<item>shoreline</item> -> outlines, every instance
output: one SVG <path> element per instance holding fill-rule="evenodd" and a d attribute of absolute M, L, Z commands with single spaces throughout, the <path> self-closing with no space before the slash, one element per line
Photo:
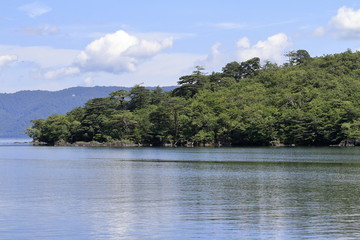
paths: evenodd
<path fill-rule="evenodd" d="M 174 147 L 172 148 L 181 147 L 273 147 L 277 148 L 286 147 L 286 148 L 293 147 L 355 147 L 360 146 L 360 139 L 348 140 L 342 140 L 339 144 L 329 145 L 309 145 L 307 146 L 291 144 L 285 144 L 279 143 L 275 144 L 273 143 L 261 145 L 234 145 L 214 143 L 210 144 L 195 144 L 191 143 L 179 145 L 175 145 L 170 143 L 166 143 L 161 145 L 146 144 L 130 142 L 123 141 L 103 142 L 99 142 L 95 141 L 89 142 L 79 141 L 72 143 L 61 141 L 55 142 L 55 144 L 49 144 L 45 142 L 39 142 L 35 141 L 29 142 L 13 142 L 13 144 L 31 144 L 34 146 L 47 146 L 80 147 L 111 147 L 115 148 L 130 147 Z"/>

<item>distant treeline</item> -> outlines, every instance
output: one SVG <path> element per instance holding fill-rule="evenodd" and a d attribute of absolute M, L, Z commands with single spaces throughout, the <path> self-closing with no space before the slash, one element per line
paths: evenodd
<path fill-rule="evenodd" d="M 205 73 L 203 68 L 198 66 L 192 74 L 180 77 L 177 88 L 171 91 L 164 92 L 160 87 L 152 90 L 136 84 L 130 91 L 120 90 L 111 93 L 108 97 L 90 99 L 83 107 L 78 107 L 64 115 L 52 115 L 45 119 L 32 120 L 33 126 L 27 129 L 28 135 L 37 141 L 53 144 L 60 140 L 71 143 L 78 141 L 117 142 L 126 142 L 157 145 L 171 144 L 180 146 L 185 144 L 200 145 L 206 144 L 223 145 L 268 145 L 277 143 L 303 145 L 323 145 L 338 144 L 341 140 L 360 138 L 360 52 L 347 51 L 343 53 L 312 58 L 305 50 L 287 52 L 288 62 L 280 66 L 270 62 L 261 65 L 259 57 L 243 62 L 232 62 L 223 67 L 221 72 Z"/>

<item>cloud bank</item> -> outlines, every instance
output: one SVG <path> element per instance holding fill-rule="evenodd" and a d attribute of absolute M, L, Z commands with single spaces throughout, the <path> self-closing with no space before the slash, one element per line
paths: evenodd
<path fill-rule="evenodd" d="M 0 68 L 1 68 L 10 64 L 13 62 L 16 62 L 18 58 L 16 57 L 18 56 L 12 55 L 2 55 L 4 56 L 0 56 Z"/>
<path fill-rule="evenodd" d="M 286 34 L 282 33 L 277 34 L 269 37 L 264 41 L 258 41 L 256 44 L 252 45 L 247 37 L 241 38 L 237 43 L 237 57 L 239 61 L 245 61 L 254 57 L 259 57 L 262 61 L 269 60 L 278 63 L 282 63 L 284 58 L 283 55 L 284 52 L 291 44 Z"/>

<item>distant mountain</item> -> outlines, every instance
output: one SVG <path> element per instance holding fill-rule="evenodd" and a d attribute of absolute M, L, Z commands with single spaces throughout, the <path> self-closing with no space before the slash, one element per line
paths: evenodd
<path fill-rule="evenodd" d="M 121 89 L 126 90 L 131 90 L 131 88 L 121 87 L 98 87 L 75 87 L 58 91 L 22 91 L 10 94 L 4 93 L 0 93 L 0 137 L 27 137 L 24 133 L 24 129 L 31 125 L 30 121 L 34 119 L 45 118 L 52 114 L 64 114 L 76 107 L 81 106 L 90 99 L 98 97 L 105 97 L 110 93 Z M 168 91 L 173 89 L 176 87 L 163 87 L 164 91 Z M 149 87 L 149 89 L 153 89 L 153 87 Z"/>

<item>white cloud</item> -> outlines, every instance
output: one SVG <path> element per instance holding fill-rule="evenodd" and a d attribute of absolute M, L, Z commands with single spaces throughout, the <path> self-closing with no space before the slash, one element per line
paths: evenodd
<path fill-rule="evenodd" d="M 82 81 L 84 82 L 84 86 L 88 87 L 93 86 L 93 83 L 94 81 L 92 77 L 87 77 Z"/>
<path fill-rule="evenodd" d="M 80 69 L 76 67 L 64 67 L 62 68 L 48 71 L 41 76 L 46 79 L 51 79 L 62 78 L 75 75 L 80 73 Z"/>
<path fill-rule="evenodd" d="M 8 45 L 0 45 L 0 53 L 8 55 L 13 55 L 17 56 L 19 61 L 34 62 L 43 68 L 49 68 L 63 66 L 71 65 L 73 61 L 80 51 L 76 50 L 66 49 L 57 49 L 49 47 L 40 46 L 24 47 Z"/>
<path fill-rule="evenodd" d="M 359 31 L 360 29 L 360 10 L 355 10 L 351 8 L 345 6 L 338 9 L 336 17 L 335 15 L 331 20 L 331 23 L 337 28 L 343 30 L 349 30 L 353 31 L 354 30 Z"/>
<path fill-rule="evenodd" d="M 55 35 L 59 33 L 60 31 L 60 29 L 58 27 L 45 24 L 43 25 L 31 27 L 25 27 L 21 29 L 20 30 L 21 33 L 28 35 L 42 36 Z"/>
<path fill-rule="evenodd" d="M 250 46 L 250 42 L 248 38 L 246 37 L 245 37 L 241 38 L 241 39 L 237 41 L 237 44 L 236 42 L 237 47 L 242 48 L 249 48 Z"/>
<path fill-rule="evenodd" d="M 217 56 L 221 53 L 220 52 L 218 49 L 221 45 L 221 43 L 218 42 L 214 44 L 211 48 L 211 55 L 213 56 Z"/>
<path fill-rule="evenodd" d="M 24 11 L 29 17 L 34 18 L 35 18 L 51 11 L 52 9 L 49 7 L 45 5 L 38 2 L 34 2 L 32 3 L 20 6 L 18 9 L 21 11 Z"/>
<path fill-rule="evenodd" d="M 172 46 L 172 38 L 166 38 L 155 40 L 149 40 L 140 38 L 129 34 L 123 31 L 118 31 L 114 33 L 106 35 L 90 43 L 83 51 L 61 50 L 57 50 L 43 47 L 39 47 L 39 54 L 33 54 L 37 47 L 17 48 L 11 52 L 16 52 L 22 55 L 22 60 L 29 56 L 25 55 L 26 51 L 30 52 L 31 60 L 41 64 L 43 68 L 50 68 L 50 70 L 37 74 L 37 78 L 52 79 L 69 77 L 85 73 L 106 72 L 112 74 L 117 74 L 127 72 L 134 72 L 143 61 L 158 54 L 164 49 Z M 62 59 L 54 65 L 54 59 Z M 48 63 L 45 67 L 44 63 Z M 63 58 L 60 57 L 63 53 Z M 49 61 L 53 63 L 48 64 Z M 60 66 L 60 68 L 55 68 Z"/>
<path fill-rule="evenodd" d="M 246 38 L 240 39 L 237 43 L 238 50 L 237 52 L 237 56 L 240 61 L 245 61 L 254 57 L 259 57 L 262 61 L 269 60 L 277 63 L 281 63 L 284 59 L 283 54 L 284 50 L 290 46 L 291 44 L 286 34 L 282 33 L 277 34 L 269 37 L 264 41 L 259 41 L 254 45 L 250 46 L 250 41 Z"/>
<path fill-rule="evenodd" d="M 323 27 L 319 27 L 315 29 L 312 34 L 316 37 L 321 37 L 325 35 L 326 33 L 326 29 Z"/>
<path fill-rule="evenodd" d="M 209 55 L 204 59 L 198 61 L 194 64 L 201 66 L 205 68 L 205 71 L 215 71 L 216 68 L 224 62 L 224 58 L 223 54 L 219 51 L 219 47 L 221 46 L 221 43 L 217 42 L 211 47 L 211 51 Z"/>
<path fill-rule="evenodd" d="M 144 83 L 145 86 L 169 86 L 176 85 L 178 80 L 180 76 L 191 74 L 195 67 L 198 63 L 199 59 L 205 59 L 206 55 L 187 54 L 175 53 L 161 53 L 153 57 L 152 61 L 147 61 L 142 64 L 138 66 L 137 72 L 129 72 L 119 75 L 109 74 L 105 75 L 108 77 L 97 77 L 96 83 L 102 81 L 101 79 L 111 80 L 112 82 L 108 82 L 107 85 L 115 85 L 128 86 L 130 87 L 136 84 Z"/>
<path fill-rule="evenodd" d="M 172 38 L 167 38 L 160 40 L 151 40 L 141 39 L 135 36 L 129 34 L 124 31 L 120 30 L 114 33 L 106 35 L 90 43 L 78 56 L 75 61 L 75 65 L 79 67 L 81 70 L 90 72 L 101 71 L 113 73 L 129 72 L 134 71 L 139 63 L 146 59 L 154 56 L 164 49 L 172 46 Z"/>
<path fill-rule="evenodd" d="M 17 56 L 13 55 L 4 55 L 0 56 L 0 68 L 1 68 L 7 65 L 12 63 L 13 62 L 17 61 Z"/>
<path fill-rule="evenodd" d="M 336 33 L 337 37 L 344 38 L 356 38 L 360 37 L 360 9 L 358 10 L 354 10 L 354 9 L 344 6 L 340 8 L 339 8 L 337 12 L 337 15 L 333 17 L 330 21 L 330 26 L 336 30 L 337 31 Z"/>

